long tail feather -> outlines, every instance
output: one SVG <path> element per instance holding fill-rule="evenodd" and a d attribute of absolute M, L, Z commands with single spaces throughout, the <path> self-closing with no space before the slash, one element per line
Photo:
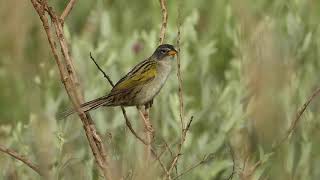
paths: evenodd
<path fill-rule="evenodd" d="M 90 101 L 83 104 L 81 104 L 81 107 L 82 111 L 87 112 L 98 108 L 102 106 L 106 106 L 110 105 L 110 100 L 109 96 L 104 96 Z M 76 112 L 77 111 L 73 108 L 71 109 L 69 109 L 57 115 L 57 119 L 63 119 Z"/>

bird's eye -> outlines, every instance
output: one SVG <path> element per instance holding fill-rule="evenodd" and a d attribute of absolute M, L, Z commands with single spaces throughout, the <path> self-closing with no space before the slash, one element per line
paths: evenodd
<path fill-rule="evenodd" d="M 160 52 L 163 54 L 167 53 L 166 52 L 166 50 L 162 49 Z"/>

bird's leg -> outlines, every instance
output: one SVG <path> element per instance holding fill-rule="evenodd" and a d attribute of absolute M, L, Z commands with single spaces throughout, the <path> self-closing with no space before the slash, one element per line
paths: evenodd
<path fill-rule="evenodd" d="M 151 100 L 144 105 L 145 107 L 145 109 L 150 109 L 152 107 L 153 103 L 153 99 Z"/>
<path fill-rule="evenodd" d="M 151 100 L 144 105 L 145 109 L 144 107 L 143 115 L 145 120 L 147 120 L 144 122 L 147 122 L 147 127 L 146 127 L 149 132 L 150 132 L 152 136 L 152 140 L 154 137 L 154 130 L 151 123 L 149 115 L 149 111 L 153 103 L 153 99 Z"/>
<path fill-rule="evenodd" d="M 138 107 L 140 115 L 143 120 L 144 126 L 146 132 L 151 135 L 151 138 L 149 143 L 151 143 L 152 138 L 153 140 L 154 134 L 154 130 L 150 120 L 149 114 L 149 110 L 150 108 L 148 107 L 150 103 L 147 103 L 144 107 L 143 109 L 142 106 Z"/>

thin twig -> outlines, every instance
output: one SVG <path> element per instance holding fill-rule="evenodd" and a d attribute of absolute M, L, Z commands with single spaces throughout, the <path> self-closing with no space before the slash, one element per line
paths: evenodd
<path fill-rule="evenodd" d="M 171 173 L 171 171 L 176 165 L 178 161 L 180 154 L 181 154 L 182 146 L 185 141 L 186 135 L 188 130 L 189 130 L 193 117 L 191 117 L 189 122 L 187 125 L 187 127 L 185 127 L 184 120 L 184 109 L 183 94 L 183 90 L 181 70 L 181 64 L 180 60 L 181 54 L 180 44 L 181 32 L 181 5 L 180 2 L 178 6 L 177 31 L 177 51 L 178 49 L 177 58 L 177 76 L 179 84 L 178 92 L 179 96 L 179 112 L 181 128 L 181 135 L 180 142 L 178 148 L 176 157 L 173 160 L 171 164 L 171 166 L 169 170 L 169 173 Z"/>
<path fill-rule="evenodd" d="M 0 151 L 1 151 L 9 155 L 18 160 L 19 160 L 28 166 L 41 176 L 43 176 L 42 171 L 41 173 L 40 168 L 29 159 L 26 157 L 17 153 L 17 152 L 13 150 L 8 148 L 1 145 L 0 146 Z"/>
<path fill-rule="evenodd" d="M 303 105 L 297 112 L 294 119 L 291 123 L 290 127 L 287 131 L 285 135 L 273 148 L 274 150 L 276 149 L 287 140 L 290 135 L 291 134 L 292 134 L 298 123 L 301 118 L 302 115 L 305 111 L 309 105 L 312 101 L 320 92 L 320 88 L 317 88 L 307 100 Z"/>
<path fill-rule="evenodd" d="M 233 165 L 232 168 L 232 173 L 230 175 L 227 179 L 228 180 L 232 180 L 235 173 L 235 163 L 234 152 L 232 146 L 229 144 L 228 144 L 230 151 L 231 156 Z"/>
<path fill-rule="evenodd" d="M 140 116 L 143 121 L 144 125 L 144 129 L 146 138 L 148 144 L 145 147 L 145 154 L 146 158 L 145 163 L 146 161 L 146 167 L 149 164 L 152 150 L 151 142 L 152 142 L 154 130 L 150 121 L 149 114 L 149 108 L 145 108 L 143 113 L 140 109 L 138 109 Z"/>
<path fill-rule="evenodd" d="M 159 163 L 161 167 L 166 174 L 166 176 L 170 176 L 170 175 L 167 169 L 162 161 L 161 162 L 160 155 L 159 157 L 154 149 L 151 149 L 151 151 L 156 158 L 156 159 Z"/>
<path fill-rule="evenodd" d="M 193 120 L 193 116 L 192 115 L 185 129 L 183 130 L 181 140 L 178 146 L 178 152 L 176 156 L 174 158 L 171 163 L 171 165 L 169 169 L 169 173 L 171 173 L 172 169 L 176 166 L 177 163 L 179 158 L 181 155 L 182 146 L 185 141 L 187 133 L 190 127 Z"/>
<path fill-rule="evenodd" d="M 166 0 L 159 0 L 162 13 L 162 23 L 160 31 L 159 42 L 159 44 L 163 44 L 164 38 L 165 40 L 166 29 L 167 27 L 168 13 L 166 5 Z"/>
<path fill-rule="evenodd" d="M 112 87 L 114 87 L 114 84 L 110 77 L 106 74 L 98 64 L 94 58 L 93 57 L 91 51 L 90 53 L 90 58 L 94 63 L 99 70 L 104 76 Z"/>
<path fill-rule="evenodd" d="M 126 122 L 126 124 L 129 129 L 133 135 L 145 145 L 147 145 L 150 143 L 148 142 L 147 142 L 137 134 L 133 128 L 129 119 L 127 115 L 126 116 L 126 111 L 124 107 L 122 106 L 121 105 L 121 109 Z"/>
<path fill-rule="evenodd" d="M 179 112 L 181 124 L 181 131 L 185 130 L 184 129 L 184 109 L 183 92 L 183 86 L 181 70 L 181 50 L 180 46 L 181 34 L 181 20 L 182 22 L 181 15 L 181 8 L 180 10 L 181 5 L 179 3 L 178 7 L 178 11 L 177 26 L 177 42 L 176 40 L 177 46 L 177 51 L 178 49 L 177 58 L 177 76 L 179 84 L 178 90 L 179 98 Z"/>
<path fill-rule="evenodd" d="M 173 153 L 174 154 L 170 147 L 167 143 L 166 141 L 164 142 L 166 147 L 169 151 L 171 156 L 173 157 Z"/>
<path fill-rule="evenodd" d="M 126 122 L 126 124 L 129 129 L 134 136 L 144 144 L 147 145 L 149 144 L 137 134 L 133 128 L 131 122 L 128 117 L 126 113 L 125 108 L 122 106 L 121 105 L 122 112 Z M 114 87 L 114 84 L 110 77 L 106 74 L 96 61 L 93 57 L 90 51 L 90 58 L 94 63 L 99 70 L 104 76 L 112 87 Z"/>
<path fill-rule="evenodd" d="M 66 18 L 69 14 L 74 6 L 76 2 L 76 0 L 70 0 L 68 4 L 61 15 L 60 18 L 62 22 L 62 24 L 63 24 Z"/>
<path fill-rule="evenodd" d="M 186 174 L 197 167 L 209 161 L 213 158 L 212 154 L 210 154 L 205 156 L 204 155 L 203 159 L 196 164 L 190 167 L 172 179 L 174 180 Z"/>

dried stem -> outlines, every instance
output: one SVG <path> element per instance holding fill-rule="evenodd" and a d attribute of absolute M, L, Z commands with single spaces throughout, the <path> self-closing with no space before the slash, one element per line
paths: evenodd
<path fill-rule="evenodd" d="M 172 179 L 174 180 L 184 175 L 197 167 L 211 160 L 212 158 L 212 154 L 211 154 L 204 156 L 203 159 L 196 164 L 188 168 L 184 171 Z"/>
<path fill-rule="evenodd" d="M 180 44 L 181 32 L 181 20 L 182 22 L 181 15 L 181 2 L 179 2 L 178 7 L 177 29 L 177 51 L 178 49 L 177 57 L 177 77 L 179 84 L 178 92 L 179 96 L 179 112 L 181 127 L 181 135 L 180 142 L 177 149 L 177 153 L 173 160 L 169 169 L 169 174 L 177 164 L 180 156 L 181 154 L 183 143 L 185 142 L 186 136 L 192 122 L 193 118 L 193 115 L 190 119 L 186 127 L 185 128 L 184 119 L 184 110 L 183 91 L 183 86 L 181 70 L 181 64 L 180 60 L 181 54 Z M 169 179 L 171 178 L 169 177 L 168 177 Z"/>
<path fill-rule="evenodd" d="M 148 167 L 148 163 L 149 165 L 152 149 L 151 142 L 152 142 L 154 130 L 150 121 L 149 114 L 149 108 L 145 108 L 143 113 L 141 110 L 142 109 L 138 109 L 140 116 L 143 121 L 145 134 L 146 139 L 148 144 L 145 147 L 146 164 Z"/>
<path fill-rule="evenodd" d="M 176 165 L 179 159 L 179 158 L 181 155 L 182 146 L 185 141 L 187 133 L 190 127 L 193 120 L 193 116 L 192 116 L 189 121 L 185 129 L 183 130 L 181 140 L 178 146 L 177 154 L 176 155 L 173 160 L 172 159 L 171 165 L 169 169 L 169 173 L 171 173 L 171 172 Z M 169 176 L 168 178 L 170 179 Z"/>
<path fill-rule="evenodd" d="M 168 13 L 166 5 L 166 0 L 159 0 L 160 5 L 162 13 L 162 23 L 160 31 L 159 44 L 163 44 L 164 38 L 165 40 L 166 29 L 167 27 Z"/>
<path fill-rule="evenodd" d="M 179 84 L 178 92 L 179 96 L 179 113 L 180 117 L 181 127 L 182 135 L 185 128 L 184 125 L 184 109 L 183 92 L 183 87 L 181 71 L 181 50 L 180 46 L 181 34 L 181 20 L 182 22 L 181 15 L 181 11 L 180 7 L 181 5 L 179 3 L 178 8 L 178 12 L 177 29 L 177 51 L 178 49 L 177 58 L 177 76 Z"/>
<path fill-rule="evenodd" d="M 276 149 L 287 140 L 290 135 L 291 134 L 292 134 L 298 123 L 301 118 L 302 114 L 304 113 L 308 106 L 312 101 L 320 92 L 320 88 L 316 89 L 303 105 L 297 112 L 294 119 L 291 123 L 290 127 L 287 131 L 285 135 L 279 142 L 277 145 L 275 145 L 273 149 Z"/>
<path fill-rule="evenodd" d="M 84 102 L 79 83 L 75 70 L 72 57 L 70 55 L 69 49 L 66 41 L 64 37 L 63 28 L 63 20 L 69 13 L 74 5 L 75 1 L 70 1 L 60 19 L 56 14 L 50 6 L 49 8 L 48 2 L 44 0 L 42 1 L 31 0 L 31 1 L 41 20 L 47 36 L 49 43 L 51 49 L 55 60 L 58 66 L 62 82 L 64 85 L 67 93 L 83 124 L 84 129 L 90 146 L 96 161 L 100 169 L 103 173 L 105 178 L 111 180 L 113 180 L 110 167 L 107 160 L 107 156 L 106 151 L 102 143 L 99 135 L 97 134 L 95 126 L 89 114 L 85 113 L 81 110 L 80 105 Z M 61 52 L 62 56 L 59 56 L 55 40 L 52 36 L 51 29 L 54 29 L 59 46 L 60 44 Z M 54 27 L 49 27 L 48 19 L 46 13 L 48 14 Z"/>
<path fill-rule="evenodd" d="M 5 147 L 1 145 L 0 146 L 0 151 L 5 153 L 9 155 L 18 160 L 19 160 L 28 166 L 41 176 L 43 176 L 42 171 L 41 173 L 40 168 L 29 159 L 26 157 L 22 155 L 21 155 L 15 151 L 6 147 Z"/>
<path fill-rule="evenodd" d="M 156 159 L 159 163 L 161 167 L 166 174 L 166 176 L 170 176 L 170 175 L 167 169 L 162 161 L 161 162 L 160 156 L 158 156 L 155 150 L 151 149 L 151 151 L 156 158 Z"/>
<path fill-rule="evenodd" d="M 69 14 L 74 6 L 76 2 L 76 0 L 70 0 L 68 4 L 61 15 L 60 18 L 62 22 L 63 24 L 65 20 L 65 19 Z"/>

